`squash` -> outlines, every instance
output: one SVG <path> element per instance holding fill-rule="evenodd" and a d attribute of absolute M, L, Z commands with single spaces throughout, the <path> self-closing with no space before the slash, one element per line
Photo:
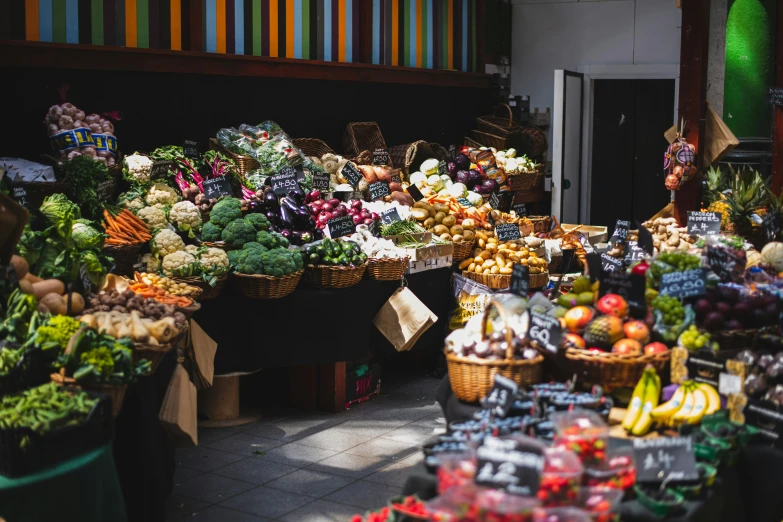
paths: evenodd
<path fill-rule="evenodd" d="M 771 242 L 766 244 L 761 251 L 761 262 L 769 264 L 778 271 L 783 271 L 783 243 L 779 242 Z"/>
<path fill-rule="evenodd" d="M 758 265 L 761 261 L 761 255 L 758 251 L 754 250 L 748 250 L 746 253 L 747 262 L 746 263 L 746 267 L 749 268 Z"/>

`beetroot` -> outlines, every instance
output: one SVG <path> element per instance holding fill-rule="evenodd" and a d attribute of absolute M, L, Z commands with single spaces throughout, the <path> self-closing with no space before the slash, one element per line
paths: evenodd
<path fill-rule="evenodd" d="M 751 350 L 747 349 L 741 351 L 736 355 L 734 359 L 738 361 L 752 366 L 755 365 L 758 359 L 758 354 Z"/>
<path fill-rule="evenodd" d="M 726 302 L 718 302 L 715 307 L 715 310 L 721 313 L 724 317 L 729 315 L 730 314 L 731 314 L 732 309 L 732 305 Z"/>
<path fill-rule="evenodd" d="M 766 368 L 765 374 L 767 378 L 768 382 L 774 384 L 783 383 L 783 364 L 775 361 Z"/>
<path fill-rule="evenodd" d="M 764 399 L 770 401 L 778 407 L 783 406 L 783 385 L 778 384 L 773 388 L 768 391 L 764 397 Z"/>
<path fill-rule="evenodd" d="M 719 293 L 721 300 L 725 301 L 729 303 L 735 303 L 739 298 L 739 291 L 735 288 L 727 286 L 719 286 Z"/>
<path fill-rule="evenodd" d="M 721 330 L 724 326 L 725 321 L 724 317 L 721 313 L 717 312 L 710 312 L 705 318 L 703 325 L 709 331 L 714 331 Z"/>
<path fill-rule="evenodd" d="M 757 366 L 763 370 L 765 370 L 774 363 L 775 359 L 774 356 L 768 353 L 765 353 L 760 356 L 756 362 Z"/>
<path fill-rule="evenodd" d="M 707 299 L 699 299 L 695 305 L 694 309 L 696 314 L 696 317 L 700 320 L 704 318 L 708 313 L 712 311 L 712 306 L 711 302 Z"/>
<path fill-rule="evenodd" d="M 749 374 L 745 381 L 745 391 L 747 395 L 753 398 L 760 398 L 767 390 L 768 386 L 766 378 L 763 374 L 759 375 L 755 374 Z"/>
<path fill-rule="evenodd" d="M 752 316 L 752 311 L 751 304 L 746 300 L 742 300 L 737 303 L 734 306 L 732 314 L 735 318 L 744 324 L 749 321 Z"/>

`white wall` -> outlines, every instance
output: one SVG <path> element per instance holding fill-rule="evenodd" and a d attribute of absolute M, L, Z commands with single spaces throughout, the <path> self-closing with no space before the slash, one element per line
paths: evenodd
<path fill-rule="evenodd" d="M 576 71 L 581 65 L 678 64 L 680 56 L 680 31 L 681 11 L 677 9 L 675 0 L 625 0 L 571 1 L 545 0 L 512 0 L 512 44 L 511 95 L 531 95 L 531 112 L 536 106 L 543 110 L 553 105 L 554 69 L 565 69 Z"/>

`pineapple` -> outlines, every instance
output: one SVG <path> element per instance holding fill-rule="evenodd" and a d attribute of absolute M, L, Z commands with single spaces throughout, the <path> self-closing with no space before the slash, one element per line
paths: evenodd
<path fill-rule="evenodd" d="M 725 188 L 725 175 L 721 170 L 712 167 L 707 171 L 706 184 L 706 192 L 704 196 L 704 201 L 708 206 L 707 211 L 712 212 L 716 212 L 721 214 L 721 229 L 725 230 L 729 223 L 729 205 L 726 201 L 726 195 L 722 193 Z"/>
<path fill-rule="evenodd" d="M 750 238 L 753 233 L 753 224 L 750 218 L 753 213 L 764 207 L 768 199 L 769 191 L 766 184 L 757 171 L 752 173 L 750 170 L 732 171 L 731 187 L 732 193 L 726 200 L 729 206 L 729 231 L 746 238 Z"/>

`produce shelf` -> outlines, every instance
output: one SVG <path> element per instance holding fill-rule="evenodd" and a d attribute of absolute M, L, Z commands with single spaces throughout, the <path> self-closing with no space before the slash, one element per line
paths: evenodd
<path fill-rule="evenodd" d="M 486 74 L 354 63 L 342 63 L 195 52 L 68 44 L 15 41 L 1 41 L 0 46 L 0 66 L 13 67 L 144 72 L 220 75 L 226 76 L 263 77 L 400 84 L 435 85 L 441 87 L 490 88 L 491 76 Z"/>

